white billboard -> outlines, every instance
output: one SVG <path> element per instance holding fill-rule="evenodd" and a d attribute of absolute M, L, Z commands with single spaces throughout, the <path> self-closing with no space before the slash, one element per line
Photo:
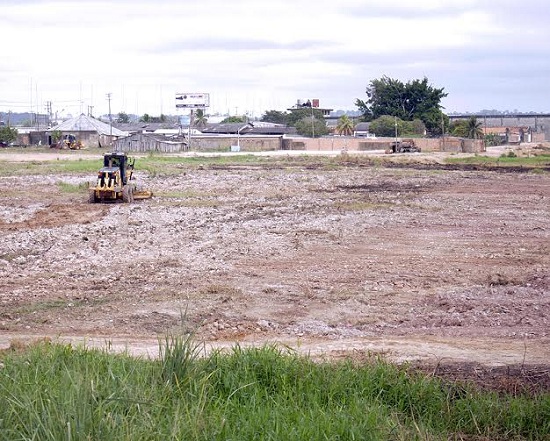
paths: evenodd
<path fill-rule="evenodd" d="M 209 93 L 176 93 L 176 108 L 202 108 L 209 107 Z"/>

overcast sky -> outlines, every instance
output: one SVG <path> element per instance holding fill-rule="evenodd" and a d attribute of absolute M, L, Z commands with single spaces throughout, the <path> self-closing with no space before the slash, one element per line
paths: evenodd
<path fill-rule="evenodd" d="M 384 75 L 404 81 L 426 77 L 433 86 L 444 88 L 448 95 L 442 102 L 446 112 L 473 112 L 486 109 L 550 112 L 550 3 L 546 0 L 228 0 L 122 0 L 100 1 L 0 0 L 0 25 L 2 40 L 0 51 L 0 111 L 45 111 L 46 102 L 51 100 L 53 112 L 78 114 L 93 106 L 93 115 L 108 113 L 107 93 L 111 93 L 111 111 L 153 115 L 176 114 L 175 94 L 179 92 L 210 92 L 212 112 L 260 116 L 266 110 L 285 110 L 298 100 L 319 99 L 322 108 L 356 110 L 355 100 L 366 98 L 365 90 L 370 81 Z"/>

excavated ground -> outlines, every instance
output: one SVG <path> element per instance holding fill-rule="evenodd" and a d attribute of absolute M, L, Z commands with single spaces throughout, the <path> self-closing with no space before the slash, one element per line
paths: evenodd
<path fill-rule="evenodd" d="M 84 174 L 0 177 L 0 348 L 17 339 L 27 340 L 42 336 L 126 349 L 138 354 L 156 355 L 159 335 L 194 330 L 207 348 L 278 342 L 316 357 L 363 359 L 380 353 L 395 361 L 409 361 L 445 376 L 486 381 L 501 385 L 550 390 L 550 215 L 550 174 L 520 171 L 508 173 L 486 170 L 446 170 L 440 166 L 408 168 L 350 165 L 338 167 L 183 167 L 180 176 L 152 177 L 137 173 L 145 187 L 155 192 L 155 198 L 131 204 L 88 205 L 86 193 L 64 193 L 62 183 L 76 185 L 90 181 Z"/>

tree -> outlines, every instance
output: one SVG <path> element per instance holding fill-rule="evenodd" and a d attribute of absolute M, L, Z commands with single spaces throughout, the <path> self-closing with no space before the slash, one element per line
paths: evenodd
<path fill-rule="evenodd" d="M 16 140 L 18 133 L 17 129 L 9 126 L 4 126 L 0 127 L 0 143 L 7 145 Z"/>
<path fill-rule="evenodd" d="M 309 137 L 319 137 L 328 134 L 328 129 L 324 120 L 324 119 L 315 118 L 315 117 L 308 116 L 303 118 L 295 123 L 295 126 L 298 134 Z"/>
<path fill-rule="evenodd" d="M 57 144 L 57 143 L 62 137 L 62 133 L 61 131 L 56 129 L 56 130 L 51 131 L 51 138 L 52 144 Z"/>
<path fill-rule="evenodd" d="M 162 114 L 161 115 L 157 117 L 151 116 L 147 113 L 140 117 L 139 122 L 152 123 L 162 123 L 167 121 L 167 119 L 166 115 Z"/>
<path fill-rule="evenodd" d="M 208 121 L 205 115 L 204 110 L 205 109 L 197 109 L 194 115 L 193 121 L 193 125 L 198 128 L 200 129 L 206 127 Z"/>
<path fill-rule="evenodd" d="M 482 123 L 477 121 L 477 117 L 471 117 L 470 119 L 469 117 L 467 128 L 468 126 L 468 138 L 475 139 L 483 138 L 483 131 L 481 128 Z"/>
<path fill-rule="evenodd" d="M 372 121 L 369 126 L 369 132 L 374 133 L 378 136 L 385 137 L 391 137 L 400 136 L 403 132 L 403 125 L 404 123 L 401 119 L 394 116 L 384 115 Z M 397 128 L 397 134 L 396 131 L 396 126 Z"/>
<path fill-rule="evenodd" d="M 483 138 L 483 131 L 481 128 L 481 122 L 478 122 L 476 117 L 471 117 L 467 120 L 458 120 L 452 123 L 450 129 L 453 136 L 475 139 Z"/>
<path fill-rule="evenodd" d="M 230 116 L 221 121 L 221 123 L 245 123 L 247 122 L 247 118 L 244 114 L 243 116 Z"/>
<path fill-rule="evenodd" d="M 404 135 L 418 135 L 422 136 L 426 134 L 426 127 L 422 120 L 418 119 L 414 119 L 413 121 L 405 121 L 404 124 Z"/>
<path fill-rule="evenodd" d="M 129 123 L 130 121 L 129 115 L 124 112 L 119 112 L 116 121 L 118 123 Z"/>
<path fill-rule="evenodd" d="M 288 121 L 288 114 L 285 112 L 283 112 L 275 110 L 269 110 L 271 111 L 267 111 L 262 115 L 261 120 L 263 122 L 268 122 L 276 124 L 282 124 L 287 125 Z"/>
<path fill-rule="evenodd" d="M 354 131 L 354 123 L 350 117 L 346 115 L 344 115 L 339 118 L 336 128 L 335 132 L 340 135 L 344 135 L 348 136 L 353 135 Z"/>
<path fill-rule="evenodd" d="M 363 114 L 363 120 L 370 121 L 385 115 L 393 116 L 405 121 L 411 121 L 415 119 L 421 119 L 429 132 L 435 134 L 441 131 L 441 120 L 443 114 L 441 110 L 441 99 L 447 96 L 443 88 L 435 88 L 430 85 L 426 76 L 421 80 L 417 79 L 404 83 L 398 80 L 383 76 L 382 78 L 372 80 L 366 90 L 367 101 L 357 99 L 355 104 Z"/>

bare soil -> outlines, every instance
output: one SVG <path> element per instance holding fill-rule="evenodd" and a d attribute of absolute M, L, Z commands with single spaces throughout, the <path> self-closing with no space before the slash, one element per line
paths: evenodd
<path fill-rule="evenodd" d="M 276 342 L 318 358 L 350 357 L 358 360 L 378 354 L 399 362 L 406 361 L 451 377 L 476 378 L 482 370 L 487 382 L 495 372 L 521 373 L 543 389 L 550 390 L 550 174 L 520 171 L 505 173 L 488 170 L 449 170 L 433 161 L 432 166 L 417 167 L 347 166 L 338 167 L 291 165 L 272 167 L 184 167 L 180 176 L 152 177 L 137 173 L 143 185 L 155 193 L 155 198 L 131 204 L 88 204 L 85 193 L 64 193 L 58 183 L 85 184 L 91 176 L 67 175 L 0 177 L 0 349 L 16 339 L 28 340 L 44 336 L 149 355 L 157 355 L 159 335 L 193 330 L 207 348 Z"/>

